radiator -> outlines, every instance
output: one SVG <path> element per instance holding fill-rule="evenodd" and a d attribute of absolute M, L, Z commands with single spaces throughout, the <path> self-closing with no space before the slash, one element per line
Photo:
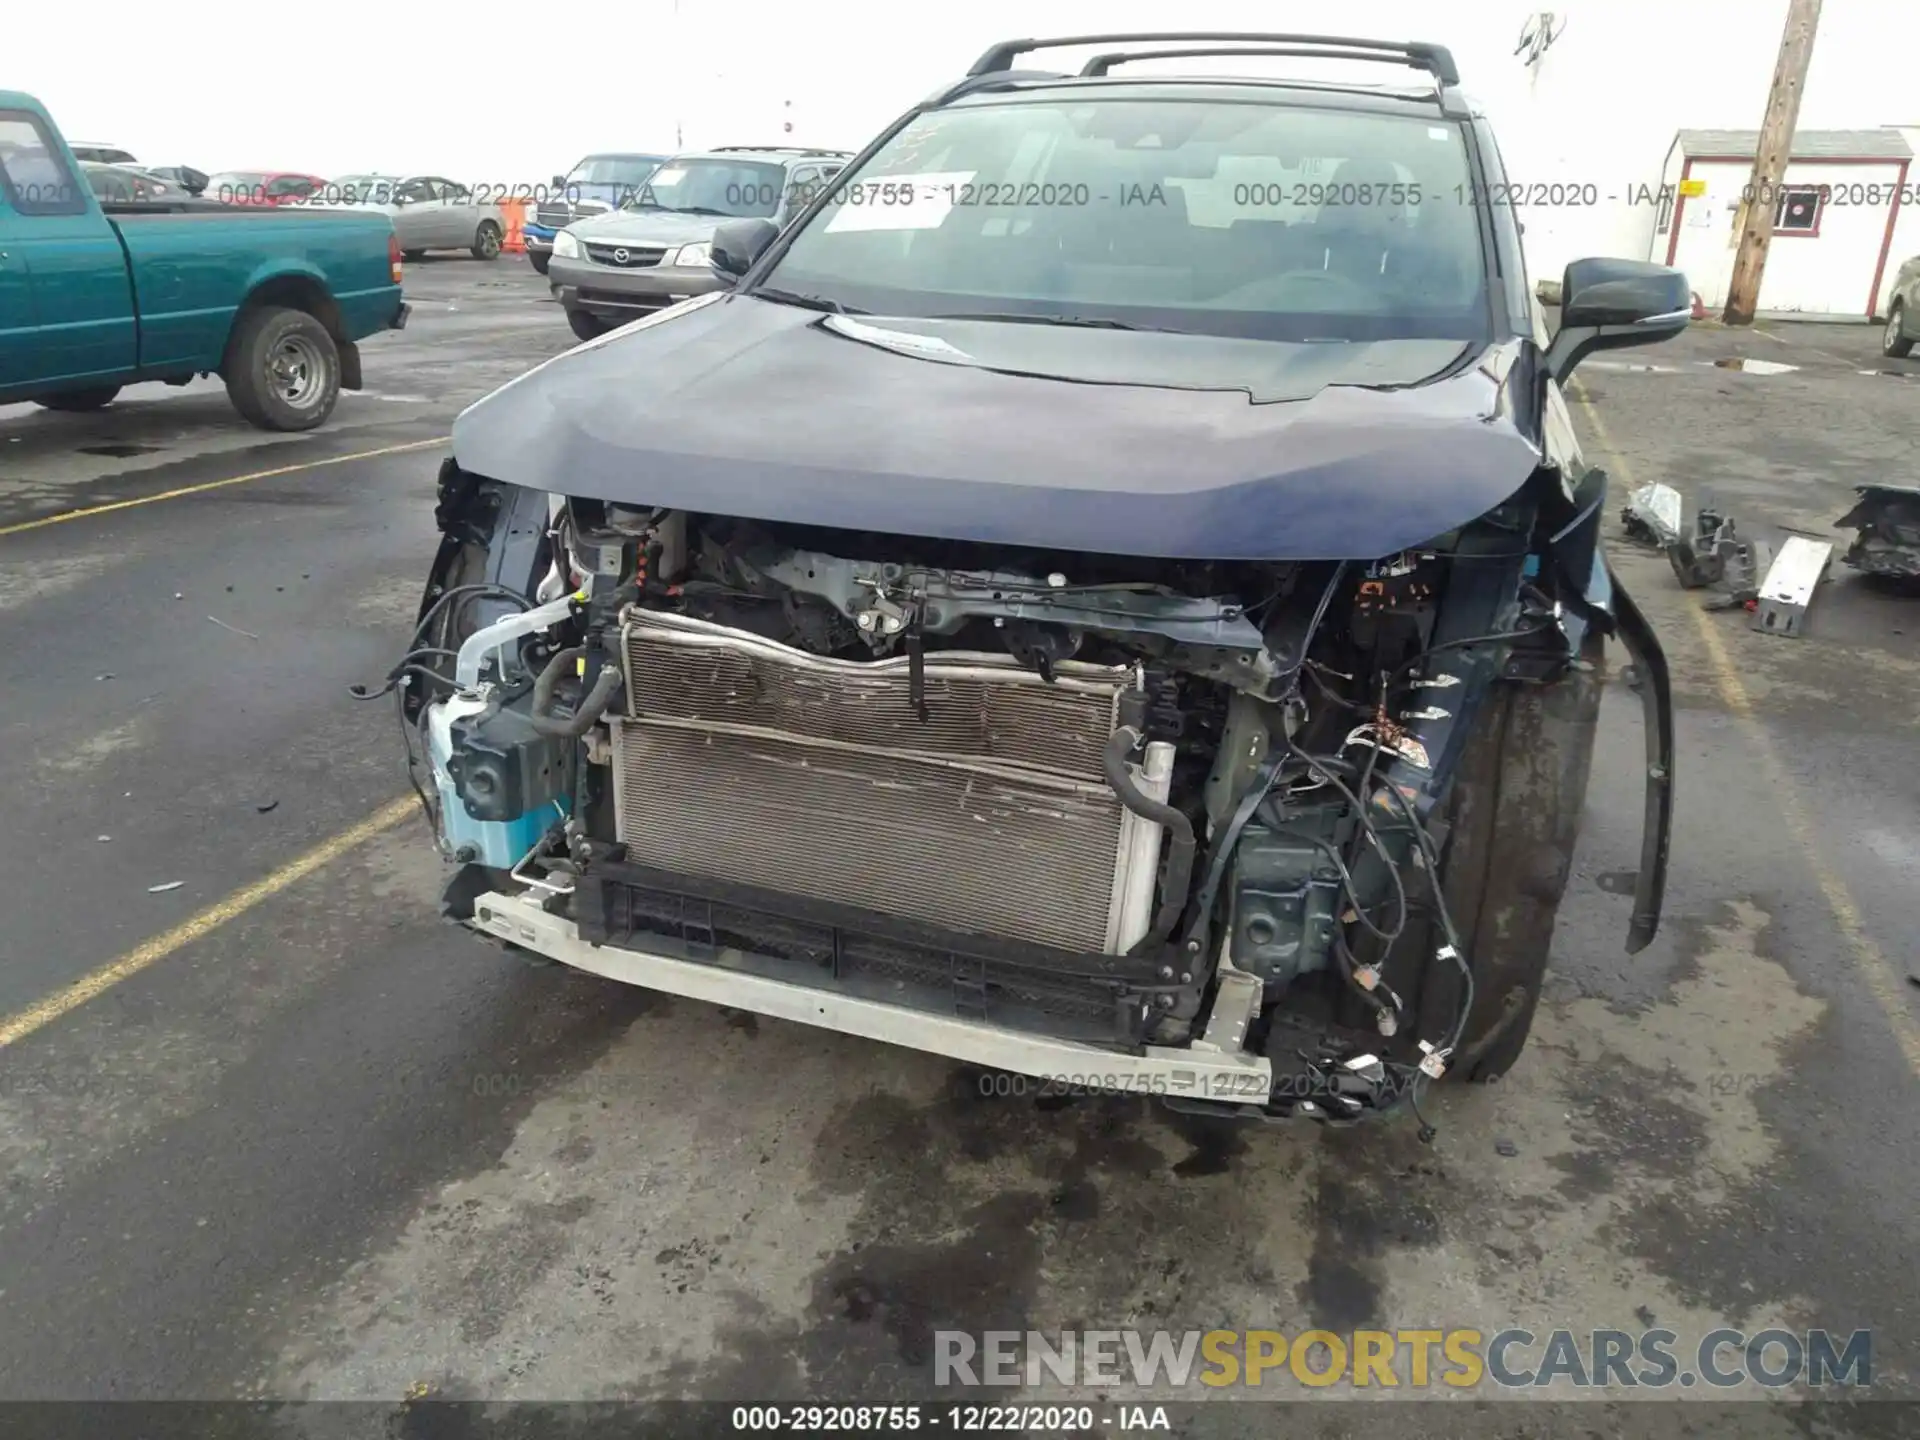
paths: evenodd
<path fill-rule="evenodd" d="M 1123 950 L 1143 927 L 1158 865 L 1159 828 L 1124 809 L 1101 773 L 1101 753 L 1117 724 L 1118 697 L 1136 682 L 1131 669 L 1062 662 L 1052 684 L 1003 655 L 935 651 L 923 661 L 924 721 L 913 705 L 906 657 L 867 662 L 823 658 L 741 631 L 686 617 L 631 611 L 621 633 L 627 675 L 626 714 L 613 723 L 617 836 L 632 861 L 658 869 L 880 911 L 950 930 L 1093 953 Z M 1163 799 L 1167 765 L 1150 763 L 1140 788 Z"/>

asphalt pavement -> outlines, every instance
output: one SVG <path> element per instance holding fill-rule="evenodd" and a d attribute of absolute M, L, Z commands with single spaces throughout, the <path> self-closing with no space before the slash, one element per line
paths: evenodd
<path fill-rule="evenodd" d="M 1642 740 L 1634 695 L 1613 681 L 1548 998 L 1521 1066 L 1497 1087 L 1436 1093 L 1430 1147 L 1413 1128 L 1219 1127 L 1129 1099 L 1047 1103 L 983 1094 L 979 1077 L 935 1058 L 620 987 L 525 960 L 436 919 L 441 864 L 406 796 L 392 709 L 347 694 L 382 671 L 408 631 L 433 543 L 433 475 L 454 413 L 573 339 L 522 259 L 410 266 L 411 326 L 366 345 L 367 386 L 317 435 L 269 438 L 244 426 L 216 388 L 136 391 L 95 417 L 0 409 L 0 915 L 0 1399 L 889 1399 L 923 1394 L 936 1329 L 1373 1328 L 1872 1329 L 1875 1397 L 1920 1397 L 1920 1107 L 1920 956 L 1918 601 L 1879 593 L 1836 565 L 1804 640 L 1759 635 L 1678 589 L 1663 559 L 1613 545 L 1621 575 L 1662 633 L 1679 686 L 1679 812 L 1665 927 L 1640 957 L 1622 953 L 1640 830 Z M 1831 531 L 1857 482 L 1920 479 L 1920 366 L 1880 363 L 1864 328 L 1776 326 L 1748 333 L 1703 328 L 1666 347 L 1590 363 L 1575 414 L 1592 459 L 1623 485 L 1657 479 L 1718 498 L 1747 524 Z M 1813 1434 L 1796 1410 L 1743 1390 L 1737 1434 Z M 1479 1434 L 1564 1434 L 1558 1415 L 1501 1405 Z M 1590 1433 L 1632 1433 L 1655 1410 L 1613 1394 Z M 1374 1411 L 1365 1434 L 1432 1434 L 1427 1411 Z M 1855 1433 L 1898 1435 L 1911 1413 L 1863 1408 Z M 1733 355 L 1797 368 L 1726 369 Z"/>

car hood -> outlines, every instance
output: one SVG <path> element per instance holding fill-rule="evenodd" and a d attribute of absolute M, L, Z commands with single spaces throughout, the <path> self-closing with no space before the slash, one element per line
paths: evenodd
<path fill-rule="evenodd" d="M 617 243 L 672 246 L 710 240 L 715 230 L 727 217 L 684 214 L 672 211 L 621 211 L 607 213 L 576 222 L 569 230 L 579 239 L 599 243 Z"/>
<path fill-rule="evenodd" d="M 1481 515 L 1517 490 L 1540 462 L 1532 354 L 1522 341 L 1483 349 L 1436 341 L 1292 344 L 993 322 L 936 322 L 836 316 L 721 291 L 642 319 L 543 364 L 466 409 L 453 425 L 453 454 L 462 469 L 530 488 L 639 506 L 663 506 L 763 520 L 1115 555 L 1232 560 L 1374 558 L 1425 542 Z"/>

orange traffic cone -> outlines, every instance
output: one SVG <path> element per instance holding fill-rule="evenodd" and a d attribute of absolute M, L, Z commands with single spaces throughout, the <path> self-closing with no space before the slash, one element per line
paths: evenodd
<path fill-rule="evenodd" d="M 527 206 L 524 200 L 510 199 L 502 202 L 501 206 L 506 225 L 506 231 L 502 245 L 503 252 L 516 254 L 525 252 L 524 227 Z"/>

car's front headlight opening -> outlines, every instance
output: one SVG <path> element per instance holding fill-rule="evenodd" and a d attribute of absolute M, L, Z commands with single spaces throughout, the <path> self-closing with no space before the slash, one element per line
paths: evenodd
<path fill-rule="evenodd" d="M 571 233 L 564 229 L 555 234 L 553 246 L 554 255 L 565 258 L 577 258 L 581 253 L 580 241 Z"/>

